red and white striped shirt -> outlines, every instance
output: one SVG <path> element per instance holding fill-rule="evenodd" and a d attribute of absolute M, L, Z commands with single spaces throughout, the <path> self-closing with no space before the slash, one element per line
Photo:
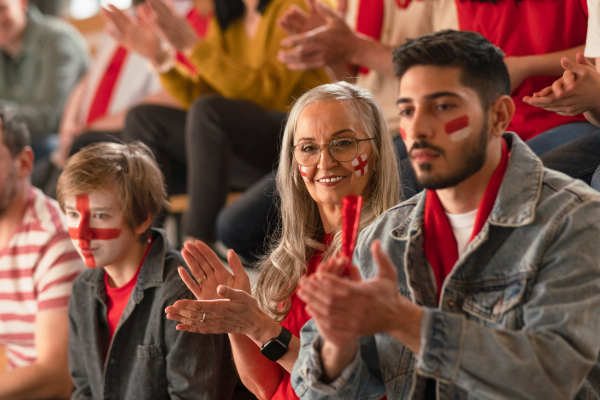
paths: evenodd
<path fill-rule="evenodd" d="M 83 262 L 73 246 L 66 227 L 66 221 L 57 203 L 43 194 L 38 188 L 32 188 L 29 195 L 28 203 L 21 222 L 5 248 L 0 250 L 0 344 L 5 346 L 10 369 L 26 366 L 34 362 L 37 356 L 34 339 L 36 317 L 38 313 L 66 311 L 73 281 L 84 268 Z"/>

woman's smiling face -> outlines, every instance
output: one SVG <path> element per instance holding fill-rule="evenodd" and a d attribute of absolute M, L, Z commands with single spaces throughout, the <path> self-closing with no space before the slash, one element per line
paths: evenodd
<path fill-rule="evenodd" d="M 328 150 L 327 145 L 333 141 L 343 139 L 369 139 L 368 135 L 364 131 L 361 123 L 343 102 L 335 101 L 323 101 L 310 104 L 303 109 L 298 118 L 294 140 L 294 145 L 316 144 L 322 148 L 320 159 L 317 164 L 306 167 L 299 166 L 308 191 L 321 210 L 322 206 L 329 205 L 340 205 L 343 198 L 348 195 L 361 195 L 369 181 L 372 169 L 372 141 L 366 141 L 358 142 L 358 149 L 355 156 L 347 161 L 338 161 L 333 158 Z"/>

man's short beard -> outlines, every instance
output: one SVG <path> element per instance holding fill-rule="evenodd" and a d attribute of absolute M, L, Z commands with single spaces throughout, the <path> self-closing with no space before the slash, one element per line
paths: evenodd
<path fill-rule="evenodd" d="M 4 186 L 0 194 L 0 217 L 3 217 L 7 210 L 12 204 L 17 195 L 18 189 L 18 183 L 17 170 L 13 165 L 5 181 Z"/>
<path fill-rule="evenodd" d="M 487 120 L 485 121 L 479 134 L 479 139 L 474 146 L 464 148 L 464 153 L 461 158 L 463 162 L 458 170 L 450 176 L 439 175 L 431 175 L 427 174 L 419 176 L 417 173 L 417 183 L 426 189 L 433 190 L 443 189 L 455 186 L 468 178 L 480 170 L 487 160 L 488 128 Z M 419 170 L 423 172 L 429 172 L 431 169 L 431 163 L 423 163 L 418 166 Z M 421 145 L 421 148 L 427 147 L 427 145 Z M 419 147 L 417 143 L 415 145 Z"/>

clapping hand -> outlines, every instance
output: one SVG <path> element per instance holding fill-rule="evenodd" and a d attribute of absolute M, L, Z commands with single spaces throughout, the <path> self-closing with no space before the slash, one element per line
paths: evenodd
<path fill-rule="evenodd" d="M 304 33 L 324 25 L 328 22 L 322 9 L 319 5 L 317 0 L 305 0 L 308 12 L 305 11 L 297 5 L 293 5 L 279 18 L 277 22 L 281 28 L 291 35 L 294 34 Z M 347 6 L 347 0 L 342 0 L 338 2 L 338 13 L 345 14 Z"/>
<path fill-rule="evenodd" d="M 356 49 L 354 42 L 355 36 L 353 32 L 346 23 L 340 10 L 335 11 L 322 4 L 311 0 L 309 7 L 309 13 L 293 8 L 279 20 L 279 24 L 285 30 L 294 34 L 283 39 L 280 44 L 291 49 L 283 49 L 278 52 L 278 60 L 293 70 L 305 70 L 348 63 Z"/>
<path fill-rule="evenodd" d="M 593 65 L 586 59 L 582 53 L 576 53 L 576 63 L 564 57 L 560 61 L 565 71 L 562 77 L 549 86 L 531 96 L 524 96 L 523 101 L 531 105 L 555 112 L 560 115 L 571 116 L 579 114 L 593 109 L 600 108 L 600 74 Z"/>
<path fill-rule="evenodd" d="M 420 308 L 399 293 L 396 268 L 388 256 L 381 248 L 381 243 L 377 239 L 371 246 L 371 253 L 379 268 L 378 274 L 367 281 L 362 280 L 355 265 L 350 268 L 350 279 L 341 278 L 345 259 L 335 259 L 320 267 L 318 271 L 310 277 L 302 279 L 298 295 L 307 305 L 307 309 L 314 319 L 323 337 L 329 341 L 338 342 L 338 346 L 345 346 L 344 340 L 350 341 L 353 337 L 368 336 L 383 332 L 394 335 L 398 331 L 399 337 L 408 338 L 403 343 L 413 350 L 418 349 L 420 345 Z"/>
<path fill-rule="evenodd" d="M 163 55 L 159 36 L 156 34 L 150 21 L 143 17 L 143 13 L 138 12 L 139 18 L 135 19 L 125 12 L 112 5 L 108 5 L 108 7 L 101 10 L 101 16 L 107 24 L 108 32 L 118 41 L 123 45 L 147 58 L 152 62 L 159 65 Z"/>
<path fill-rule="evenodd" d="M 147 0 L 145 5 L 143 5 L 144 17 L 147 21 L 152 21 L 161 37 L 171 45 L 175 49 L 189 56 L 200 39 L 196 32 L 183 17 L 179 16 L 171 3 L 167 3 L 162 0 Z"/>
<path fill-rule="evenodd" d="M 245 334 L 252 338 L 260 335 L 270 325 L 277 324 L 261 310 L 257 302 L 251 294 L 250 281 L 240 261 L 231 249 L 228 253 L 228 261 L 234 274 L 229 272 L 212 250 L 203 241 L 185 242 L 182 254 L 191 272 L 192 276 L 181 266 L 178 270 L 182 279 L 198 300 L 178 300 L 173 305 L 166 308 L 167 318 L 181 322 L 177 327 L 178 330 L 201 333 L 230 333 Z"/>
<path fill-rule="evenodd" d="M 250 281 L 239 259 L 233 250 L 229 250 L 227 255 L 229 264 L 232 270 L 233 274 L 223 265 L 217 255 L 206 244 L 199 240 L 193 241 L 186 241 L 182 250 L 182 255 L 188 266 L 193 276 L 193 279 L 183 267 L 179 267 L 178 271 L 182 279 L 198 300 L 209 300 L 222 298 L 217 293 L 218 285 L 224 285 L 237 290 L 241 290 L 249 294 L 251 293 Z"/>

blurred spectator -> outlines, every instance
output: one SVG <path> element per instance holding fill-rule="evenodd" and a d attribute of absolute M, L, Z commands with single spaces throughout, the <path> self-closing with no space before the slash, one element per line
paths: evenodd
<path fill-rule="evenodd" d="M 167 105 L 178 107 L 178 103 L 169 95 L 163 91 L 157 74 L 148 64 L 146 58 L 120 45 L 105 29 L 99 43 L 96 54 L 89 70 L 70 94 L 61 119 L 58 146 L 47 159 L 37 161 L 31 178 L 34 185 L 43 189 L 46 195 L 55 198 L 57 180 L 68 157 L 90 143 L 101 141 L 119 141 L 124 126 L 126 113 L 133 106 L 140 103 L 147 103 Z M 186 0 L 176 3 L 176 11 L 185 18 L 201 37 L 205 35 L 208 23 L 212 14 L 212 0 L 203 0 L 203 12 L 195 8 L 193 0 Z M 181 61 L 193 69 L 183 55 L 177 54 Z M 135 0 L 134 6 L 143 2 L 143 0 Z"/>
<path fill-rule="evenodd" d="M 48 154 L 55 145 L 56 139 L 53 134 L 57 133 L 60 117 L 68 95 L 87 69 L 88 59 L 87 47 L 84 40 L 75 28 L 57 18 L 42 15 L 34 6 L 29 6 L 27 0 L 0 0 L 0 103 L 10 106 L 26 121 L 32 136 L 32 146 L 36 159 Z"/>
<path fill-rule="evenodd" d="M 552 84 L 563 72 L 560 62 L 561 57 L 566 56 L 573 59 L 577 51 L 582 51 L 586 40 L 588 13 L 586 0 L 524 1 L 448 0 L 456 4 L 460 29 L 478 32 L 504 51 L 506 56 L 505 61 L 510 73 L 512 96 L 516 106 L 516 111 L 508 130 L 517 132 L 522 139 L 528 141 L 528 145 L 539 155 L 559 146 L 594 132 L 595 127 L 588 123 L 583 115 L 563 116 L 524 103 L 523 98 Z"/>
<path fill-rule="evenodd" d="M 590 122 L 600 128 L 600 0 L 588 0 L 589 20 L 585 51 L 585 56 L 578 52 L 574 62 L 566 58 L 560 60 L 564 70 L 563 76 L 551 85 L 523 99 L 527 103 L 561 115 L 575 115 L 583 113 Z M 581 179 L 593 186 L 596 190 L 600 190 L 600 130 L 595 133 L 559 147 L 545 154 L 541 158 L 547 167 L 561 171 L 573 177 Z M 595 58 L 596 65 L 591 64 L 585 57 Z"/>
<path fill-rule="evenodd" d="M 148 18 L 135 22 L 113 7 L 104 11 L 104 15 L 116 32 L 116 36 L 126 45 L 149 58 L 161 75 L 162 84 L 184 107 L 189 108 L 188 112 L 167 107 L 144 105 L 132 109 L 126 120 L 125 135 L 128 140 L 141 140 L 152 149 L 165 174 L 170 193 L 177 193 L 186 183 L 191 205 L 185 219 L 184 234 L 212 244 L 215 238 L 215 222 L 218 211 L 223 207 L 232 182 L 232 166 L 235 160 L 243 161 L 249 168 L 260 171 L 253 180 L 272 170 L 277 159 L 281 127 L 290 103 L 308 89 L 330 81 L 324 70 L 292 71 L 275 59 L 284 32 L 275 22 L 292 4 L 302 6 L 304 0 L 221 0 L 215 3 L 215 17 L 211 22 L 206 38 L 202 40 L 171 8 L 160 0 L 147 0 Z M 184 52 L 196 69 L 196 74 L 189 74 L 173 57 L 173 49 Z M 161 45 L 158 33 L 168 41 L 168 46 Z"/>
<path fill-rule="evenodd" d="M 68 335 L 67 307 L 73 281 L 83 268 L 83 263 L 71 243 L 64 218 L 56 202 L 48 198 L 39 190 L 32 187 L 28 178 L 33 166 L 33 154 L 29 145 L 29 136 L 26 125 L 15 113 L 4 106 L 0 106 L 0 318 L 0 344 L 6 346 L 9 370 L 0 374 L 0 399 L 32 399 L 69 398 L 73 385 L 69 376 L 67 351 Z"/>

